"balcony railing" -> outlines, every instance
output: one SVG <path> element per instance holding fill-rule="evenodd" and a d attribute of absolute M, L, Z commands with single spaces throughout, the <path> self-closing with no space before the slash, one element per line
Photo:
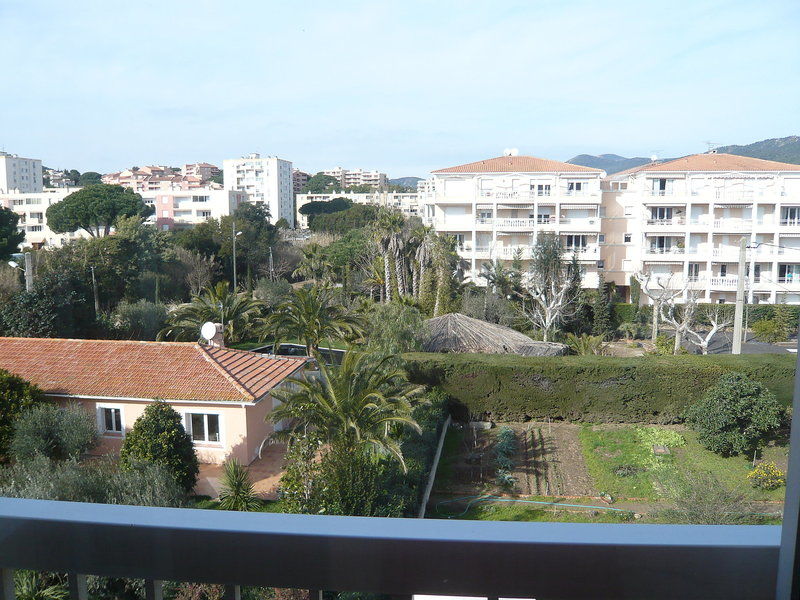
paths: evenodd
<path fill-rule="evenodd" d="M 681 226 L 686 224 L 686 220 L 682 217 L 677 217 L 670 219 L 662 219 L 652 218 L 647 220 L 647 224 L 650 226 L 663 226 L 668 227 L 677 226 Z"/>
<path fill-rule="evenodd" d="M 662 247 L 652 246 L 647 248 L 646 252 L 649 254 L 664 255 L 681 255 L 685 253 L 685 248 L 676 246 L 666 247 Z"/>
<path fill-rule="evenodd" d="M 69 573 L 73 600 L 84 600 L 86 574 L 145 579 L 148 597 L 160 597 L 161 580 L 226 584 L 226 597 L 235 597 L 238 585 L 382 593 L 400 595 L 425 594 L 574 599 L 582 598 L 623 600 L 628 598 L 743 599 L 773 598 L 777 575 L 781 528 L 774 526 L 680 526 L 624 524 L 569 524 L 311 516 L 104 505 L 34 500 L 3 499 L 0 503 L 0 562 L 4 600 L 13 598 L 12 568 Z"/>
<path fill-rule="evenodd" d="M 715 229 L 721 229 L 733 231 L 748 231 L 752 229 L 753 225 L 753 219 L 725 218 L 720 218 L 718 219 L 714 219 L 713 225 Z"/>

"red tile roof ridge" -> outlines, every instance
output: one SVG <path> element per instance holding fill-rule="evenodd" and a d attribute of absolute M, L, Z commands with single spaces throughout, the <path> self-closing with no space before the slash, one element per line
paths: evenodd
<path fill-rule="evenodd" d="M 203 357 L 215 367 L 227 380 L 231 382 L 236 389 L 246 398 L 248 398 L 253 402 L 257 399 L 238 379 L 218 362 L 215 358 L 210 355 L 209 351 L 211 348 L 231 351 L 226 348 L 219 348 L 211 346 L 202 345 L 198 343 L 197 345 Z"/>
<path fill-rule="evenodd" d="M 154 345 L 154 344 L 174 346 L 175 345 L 189 346 L 198 345 L 197 342 L 161 341 L 135 340 L 101 339 L 103 338 L 94 339 L 92 338 L 69 338 L 47 337 L 30 337 L 8 336 L 0 336 L 0 341 L 7 340 L 22 340 L 20 339 L 35 341 L 59 341 L 82 342 L 93 342 L 121 344 Z"/>

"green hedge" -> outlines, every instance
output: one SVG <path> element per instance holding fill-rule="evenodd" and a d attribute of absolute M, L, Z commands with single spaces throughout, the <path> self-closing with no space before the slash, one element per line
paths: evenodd
<path fill-rule="evenodd" d="M 785 404 L 791 404 L 795 359 L 793 355 L 696 356 L 692 355 L 625 358 L 588 356 L 548 357 L 534 358 L 504 355 L 410 353 L 404 356 L 409 377 L 413 382 L 440 387 L 450 398 L 454 416 L 503 421 L 520 421 L 545 418 L 599 422 L 648 422 L 665 423 L 679 421 L 684 409 L 695 401 L 727 371 L 740 371 L 763 383 Z"/>
<path fill-rule="evenodd" d="M 748 323 L 753 323 L 762 320 L 768 320 L 773 318 L 775 305 L 769 304 L 752 304 L 746 306 L 748 319 Z M 614 318 L 614 323 L 616 327 L 625 322 L 633 322 L 637 312 L 632 304 L 626 303 L 618 303 L 613 305 L 612 309 Z M 800 305 L 782 305 L 787 308 L 793 322 L 800 322 Z M 639 310 L 643 321 L 648 322 L 652 319 L 652 305 L 642 305 Z M 735 310 L 735 303 L 727 303 L 722 305 L 714 305 L 720 308 L 732 317 Z M 699 310 L 708 305 L 702 303 L 697 306 Z"/>

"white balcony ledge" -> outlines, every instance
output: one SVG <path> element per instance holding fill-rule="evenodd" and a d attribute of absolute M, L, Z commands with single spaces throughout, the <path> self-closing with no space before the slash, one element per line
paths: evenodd
<path fill-rule="evenodd" d="M 0 567 L 162 580 L 287 587 L 321 590 L 573 599 L 681 598 L 686 599 L 756 599 L 774 597 L 780 540 L 779 526 L 697 526 L 528 523 L 312 516 L 103 505 L 3 498 L 0 504 Z"/>

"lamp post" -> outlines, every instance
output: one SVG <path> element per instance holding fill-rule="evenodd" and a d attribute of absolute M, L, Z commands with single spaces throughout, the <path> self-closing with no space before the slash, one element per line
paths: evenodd
<path fill-rule="evenodd" d="M 26 291 L 30 292 L 33 288 L 34 279 L 33 266 L 33 257 L 31 253 L 27 252 L 24 255 L 24 268 L 19 265 L 16 261 L 12 260 L 8 261 L 8 265 L 23 272 L 25 277 Z"/>
<path fill-rule="evenodd" d="M 234 293 L 236 293 L 238 288 L 237 283 L 237 276 L 236 253 L 236 238 L 243 233 L 241 231 L 237 232 L 235 226 L 235 220 L 232 219 L 232 244 L 233 276 L 233 285 Z"/>

